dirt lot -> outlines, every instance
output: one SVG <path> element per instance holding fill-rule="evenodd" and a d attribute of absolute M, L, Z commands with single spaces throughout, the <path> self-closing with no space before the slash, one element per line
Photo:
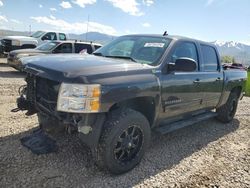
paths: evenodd
<path fill-rule="evenodd" d="M 90 155 L 87 149 L 81 145 L 77 137 L 67 136 L 58 138 L 59 152 L 46 155 L 35 155 L 21 145 L 19 139 L 28 134 L 38 126 L 36 116 L 26 117 L 23 112 L 11 113 L 10 110 L 16 107 L 15 101 L 17 96 L 17 89 L 24 83 L 23 79 L 24 75 L 7 66 L 4 59 L 0 59 L 0 151 L 0 187 L 103 187 L 214 187 L 250 187 L 250 98 L 245 98 L 240 102 L 236 117 L 231 123 L 227 124 L 220 123 L 213 119 L 192 126 L 163 136 L 154 135 L 152 139 L 151 145 L 140 165 L 130 172 L 119 176 L 113 176 L 106 172 L 100 171 L 93 163 Z"/>

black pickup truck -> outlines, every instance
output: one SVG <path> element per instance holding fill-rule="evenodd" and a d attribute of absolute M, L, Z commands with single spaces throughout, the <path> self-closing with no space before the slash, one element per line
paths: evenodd
<path fill-rule="evenodd" d="M 220 122 L 228 122 L 232 120 L 237 108 L 238 100 L 242 98 L 247 75 L 244 70 L 223 70 L 217 49 L 212 44 L 192 39 L 177 36 L 145 35 L 129 35 L 120 37 L 99 49 L 92 55 L 74 55 L 66 56 L 62 55 L 31 57 L 25 58 L 25 66 L 27 86 L 22 90 L 21 95 L 17 100 L 18 108 L 22 110 L 28 110 L 26 114 L 31 115 L 37 112 L 40 127 L 49 132 L 50 128 L 54 130 L 64 127 L 69 132 L 78 132 L 79 136 L 83 142 L 90 147 L 97 164 L 115 174 L 123 173 L 135 167 L 141 160 L 150 140 L 151 130 L 164 134 L 215 116 Z"/>

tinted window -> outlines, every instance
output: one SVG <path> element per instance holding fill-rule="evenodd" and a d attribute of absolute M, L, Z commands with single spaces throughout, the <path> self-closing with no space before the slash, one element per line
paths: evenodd
<path fill-rule="evenodd" d="M 175 48 L 175 49 L 173 53 L 171 59 L 172 57 L 172 62 L 175 63 L 175 61 L 179 58 L 190 58 L 196 61 L 197 63 L 198 61 L 198 59 L 196 47 L 194 43 L 188 42 L 184 42 L 180 44 Z"/>
<path fill-rule="evenodd" d="M 42 37 L 42 40 L 57 40 L 57 38 L 56 33 L 52 32 L 50 32 L 46 34 Z"/>
<path fill-rule="evenodd" d="M 92 48 L 93 47 L 89 44 L 75 43 L 75 53 L 79 53 L 83 50 L 87 50 L 87 53 L 90 54 L 93 52 Z"/>
<path fill-rule="evenodd" d="M 201 50 L 203 58 L 203 67 L 204 71 L 217 71 L 218 69 L 218 61 L 217 54 L 214 48 L 209 46 L 203 45 L 201 45 Z"/>
<path fill-rule="evenodd" d="M 60 45 L 55 49 L 54 53 L 55 52 L 56 53 L 72 53 L 72 44 L 70 43 L 64 43 Z"/>
<path fill-rule="evenodd" d="M 66 40 L 66 35 L 63 33 L 59 33 L 59 40 Z"/>

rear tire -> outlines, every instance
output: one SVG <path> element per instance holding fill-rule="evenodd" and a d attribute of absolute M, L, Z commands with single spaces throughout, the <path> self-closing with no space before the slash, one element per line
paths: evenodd
<path fill-rule="evenodd" d="M 217 115 L 218 113 L 217 118 L 218 120 L 224 123 L 227 123 L 233 120 L 234 117 L 236 112 L 239 98 L 236 92 L 231 92 L 229 97 L 226 103 L 222 106 L 217 109 L 216 108 Z"/>
<path fill-rule="evenodd" d="M 106 122 L 105 122 L 103 131 L 99 142 L 97 154 L 97 165 L 103 169 L 107 169 L 114 174 L 119 174 L 124 173 L 134 168 L 141 160 L 150 141 L 151 132 L 149 123 L 145 116 L 141 114 L 141 113 L 131 109 L 125 109 L 124 111 L 118 110 L 111 112 Z"/>

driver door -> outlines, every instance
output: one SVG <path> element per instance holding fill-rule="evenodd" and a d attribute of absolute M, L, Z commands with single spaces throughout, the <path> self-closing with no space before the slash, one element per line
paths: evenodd
<path fill-rule="evenodd" d="M 199 70 L 199 61 L 196 44 L 192 42 L 177 42 L 177 43 L 170 53 L 167 59 L 167 63 L 166 68 L 170 66 L 170 65 L 174 65 L 175 61 L 179 58 L 190 58 L 197 62 L 197 70 L 190 72 L 178 71 L 167 71 L 167 73 L 162 73 L 161 75 L 162 97 L 163 119 L 170 118 L 177 116 L 180 117 L 180 115 L 189 114 L 198 110 L 201 109 L 202 99 L 203 96 L 199 86 L 200 73 Z"/>

